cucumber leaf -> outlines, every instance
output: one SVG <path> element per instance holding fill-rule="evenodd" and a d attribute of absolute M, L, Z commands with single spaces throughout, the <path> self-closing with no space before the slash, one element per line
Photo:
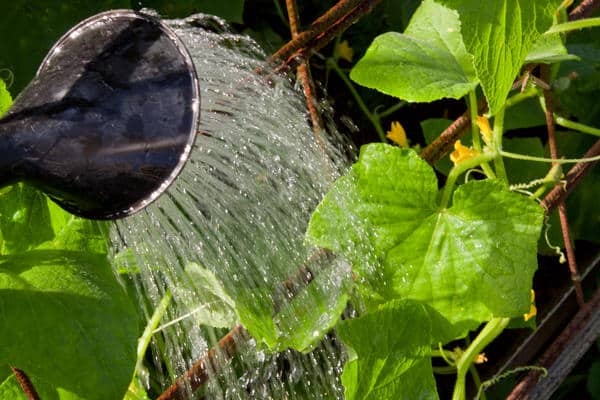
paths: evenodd
<path fill-rule="evenodd" d="M 349 172 L 335 183 L 311 218 L 307 233 L 308 241 L 343 255 L 351 262 L 359 280 L 359 288 L 370 310 L 381 303 L 398 298 L 419 300 L 432 307 L 452 323 L 468 329 L 497 316 L 516 317 L 529 311 L 531 281 L 537 266 L 536 249 L 544 212 L 534 201 L 509 190 L 495 180 L 472 181 L 459 187 L 454 193 L 452 207 L 440 208 L 437 197 L 437 181 L 433 169 L 414 152 L 383 144 L 372 144 L 363 147 L 358 161 Z"/>
<path fill-rule="evenodd" d="M 425 0 L 416 11 L 404 34 L 389 32 L 375 38 L 365 55 L 351 71 L 350 77 L 359 84 L 411 102 L 428 102 L 444 98 L 460 98 L 476 87 L 477 81 L 470 57 L 467 53 L 460 34 L 460 23 L 455 12 L 430 0 Z"/>

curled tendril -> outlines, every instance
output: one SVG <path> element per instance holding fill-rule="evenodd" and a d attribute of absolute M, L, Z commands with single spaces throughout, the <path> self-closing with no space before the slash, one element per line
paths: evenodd
<path fill-rule="evenodd" d="M 4 80 L 6 84 L 7 89 L 8 89 L 13 85 L 14 81 L 14 76 L 13 72 L 9 69 L 5 68 L 1 69 L 0 70 L 0 79 Z M 5 79 L 4 74 L 6 74 L 6 78 Z"/>

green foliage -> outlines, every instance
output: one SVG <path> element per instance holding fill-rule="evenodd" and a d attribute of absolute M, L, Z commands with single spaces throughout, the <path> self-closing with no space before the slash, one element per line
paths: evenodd
<path fill-rule="evenodd" d="M 12 98 L 6 87 L 6 83 L 1 79 L 0 80 L 0 116 L 2 116 L 10 107 L 12 103 Z"/>
<path fill-rule="evenodd" d="M 437 390 L 432 374 L 430 355 L 430 347 L 439 342 L 445 342 L 452 338 L 455 334 L 449 324 L 432 309 L 418 302 L 407 300 L 393 300 L 381 306 L 374 312 L 358 318 L 344 321 L 338 325 L 337 331 L 344 344 L 352 349 L 350 360 L 345 365 L 342 379 L 345 389 L 346 400 L 369 399 L 373 400 L 386 399 L 437 399 Z"/>
<path fill-rule="evenodd" d="M 439 0 L 443 4 L 458 11 L 463 39 L 467 50 L 473 57 L 473 64 L 485 95 L 488 101 L 490 112 L 495 115 L 503 105 L 515 78 L 518 74 L 525 58 L 534 44 L 547 29 L 552 25 L 554 13 L 560 4 L 561 0 L 540 1 L 522 0 L 493 0 L 485 2 L 485 6 L 478 0 Z"/>
<path fill-rule="evenodd" d="M 600 104 L 597 100 L 600 95 L 600 43 L 597 38 L 598 28 L 582 32 L 575 32 L 569 35 L 569 41 L 567 45 L 569 52 L 579 57 L 580 61 L 570 61 L 562 63 L 558 75 L 558 81 L 559 85 L 555 85 L 554 92 L 558 101 L 558 107 L 566 117 L 574 117 L 579 121 L 596 127 L 600 126 Z"/>
<path fill-rule="evenodd" d="M 440 204 L 436 177 L 433 169 L 414 152 L 380 143 L 363 146 L 358 160 L 347 174 L 336 181 L 312 216 L 306 236 L 313 244 L 333 250 L 350 261 L 358 278 L 357 288 L 366 306 L 366 314 L 358 319 L 342 323 L 338 328 L 341 338 L 357 354 L 346 365 L 342 378 L 348 399 L 437 398 L 428 358 L 428 346 L 462 336 L 482 322 L 501 317 L 520 317 L 529 311 L 531 281 L 537 265 L 536 250 L 544 212 L 533 200 L 509 191 L 497 180 L 472 181 L 458 187 L 448 208 Z M 412 303 L 398 303 L 410 299 Z"/>
<path fill-rule="evenodd" d="M 437 200 L 437 182 L 433 170 L 412 151 L 403 150 L 382 144 L 363 146 L 359 159 L 350 172 L 334 185 L 312 217 L 307 235 L 314 244 L 331 249 L 347 257 L 360 277 L 368 282 L 362 290 L 368 302 L 376 303 L 397 298 L 409 298 L 419 300 L 433 307 L 451 323 L 472 327 L 495 316 L 518 317 L 529 310 L 531 279 L 537 266 L 536 245 L 541 226 L 543 211 L 535 202 L 504 189 L 502 184 L 490 180 L 470 182 L 457 188 L 451 208 L 441 208 Z"/>
<path fill-rule="evenodd" d="M 460 33 L 460 24 L 456 13 L 430 0 L 426 0 L 416 11 L 404 34 L 389 32 L 377 37 L 362 58 L 353 69 L 350 76 L 357 83 L 412 102 L 428 102 L 446 97 L 453 98 L 460 98 L 477 86 L 477 80 L 469 56 L 466 51 Z"/>
<path fill-rule="evenodd" d="M 135 310 L 117 281 L 107 260 L 104 239 L 98 224 L 69 215 L 35 191 L 22 185 L 7 188 L 0 198 L 1 211 L 0 226 L 3 239 L 3 251 L 0 261 L 0 307 L 3 311 L 3 317 L 0 321 L 1 340 L 0 351 L 0 365 L 11 365 L 26 371 L 44 399 L 94 399 L 119 398 L 126 390 L 132 375 L 135 362 L 135 340 L 137 336 L 137 319 Z M 9 382 L 2 385 L 3 390 L 15 385 Z"/>

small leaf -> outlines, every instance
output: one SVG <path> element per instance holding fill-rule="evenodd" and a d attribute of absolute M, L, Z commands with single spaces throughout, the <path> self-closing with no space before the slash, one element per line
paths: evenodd
<path fill-rule="evenodd" d="M 5 188 L 0 196 L 0 231 L 3 242 L 0 254 L 10 254 L 32 249 L 44 242 L 54 238 L 54 232 L 51 225 L 47 200 L 45 196 L 31 187 L 21 184 L 18 184 Z"/>
<path fill-rule="evenodd" d="M 467 50 L 472 56 L 477 76 L 481 82 L 483 91 L 487 99 L 491 114 L 495 114 L 504 104 L 510 89 L 521 68 L 526 56 L 534 44 L 553 23 L 553 15 L 562 0 L 535 1 L 527 0 L 490 0 L 483 3 L 479 0 L 438 0 L 442 4 L 457 11 L 460 17 L 462 36 Z"/>
<path fill-rule="evenodd" d="M 409 298 L 425 302 L 453 323 L 472 327 L 493 317 L 504 316 L 520 316 L 529 310 L 529 294 L 533 273 L 537 267 L 536 244 L 541 228 L 543 210 L 532 200 L 507 190 L 501 183 L 491 180 L 469 182 L 455 190 L 452 207 L 441 209 L 437 199 L 437 182 L 433 170 L 413 151 L 382 144 L 371 144 L 362 148 L 359 160 L 346 175 L 337 181 L 318 207 L 310 221 L 307 236 L 313 243 L 340 253 L 350 260 L 359 278 L 359 286 L 370 308 L 391 299 Z"/>
<path fill-rule="evenodd" d="M 347 305 L 349 292 L 353 284 L 350 266 L 344 260 L 330 256 L 324 256 L 321 261 L 319 267 L 313 266 L 316 276 L 308 287 L 295 296 L 291 302 L 286 303 L 282 306 L 274 319 L 279 333 L 279 349 L 293 348 L 302 351 L 310 350 L 314 345 L 320 341 L 325 334 L 335 326 Z"/>
<path fill-rule="evenodd" d="M 525 63 L 535 64 L 536 63 L 542 63 L 549 64 L 572 60 L 579 60 L 580 58 L 575 55 L 569 54 L 565 46 L 564 45 L 560 34 L 554 34 L 550 35 L 543 35 L 539 37 L 530 50 L 525 59 Z"/>
<path fill-rule="evenodd" d="M 354 81 L 364 86 L 376 89 L 384 93 L 412 102 L 428 102 L 444 98 L 460 98 L 476 87 L 477 82 L 470 58 L 466 51 L 460 35 L 460 24 L 456 13 L 430 0 L 425 0 L 415 13 L 404 34 L 389 32 L 375 38 L 365 55 L 352 70 L 350 76 Z"/>
<path fill-rule="evenodd" d="M 12 98 L 10 94 L 7 89 L 6 84 L 4 80 L 0 79 L 0 117 L 11 107 L 12 103 Z"/>
<path fill-rule="evenodd" d="M 189 284 L 181 287 L 175 293 L 182 303 L 191 303 L 187 305 L 195 321 L 199 324 L 215 327 L 226 328 L 231 328 L 236 324 L 237 320 L 234 302 L 226 292 L 222 284 L 211 271 L 203 267 L 196 263 L 190 263 L 186 265 L 185 270 L 187 274 Z"/>
<path fill-rule="evenodd" d="M 450 340 L 454 333 L 448 323 L 430 308 L 412 300 L 395 300 L 384 304 L 375 311 L 358 318 L 344 321 L 338 325 L 337 332 L 344 344 L 350 347 L 354 356 L 345 364 L 342 379 L 345 389 L 345 399 L 353 400 L 437 399 L 437 389 L 433 377 L 430 357 L 431 345 Z"/>

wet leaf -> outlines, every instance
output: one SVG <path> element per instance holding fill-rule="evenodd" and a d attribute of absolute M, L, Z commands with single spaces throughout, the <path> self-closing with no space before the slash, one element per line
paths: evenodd
<path fill-rule="evenodd" d="M 345 389 L 345 399 L 350 400 L 358 400 L 437 399 L 438 397 L 430 359 L 431 345 L 451 339 L 453 333 L 448 323 L 433 310 L 418 302 L 407 300 L 394 300 L 382 305 L 374 312 L 358 318 L 344 321 L 338 325 L 337 331 L 344 344 L 352 349 L 350 359 L 345 365 L 342 379 Z"/>
<path fill-rule="evenodd" d="M 460 34 L 460 24 L 456 13 L 430 0 L 426 0 L 416 11 L 404 34 L 389 32 L 375 38 L 365 55 L 352 70 L 350 76 L 357 83 L 405 100 L 415 102 L 428 102 L 444 98 L 460 98 L 477 86 L 477 79 Z"/>
<path fill-rule="evenodd" d="M 536 42 L 541 36 L 553 23 L 553 15 L 562 0 L 537 1 L 523 0 L 492 0 L 485 2 L 485 6 L 478 0 L 438 0 L 446 6 L 459 12 L 462 36 L 468 53 L 472 55 L 476 73 L 488 102 L 491 114 L 495 114 L 503 106 L 514 80 L 518 75 L 525 58 Z"/>
<path fill-rule="evenodd" d="M 404 150 L 383 144 L 371 144 L 362 148 L 359 160 L 346 175 L 337 181 L 314 213 L 307 232 L 308 241 L 346 256 L 359 276 L 359 287 L 371 308 L 376 304 L 398 298 L 419 300 L 434 308 L 452 323 L 472 327 L 495 316 L 517 317 L 528 311 L 532 276 L 537 267 L 536 244 L 540 231 L 543 213 L 537 204 L 524 196 L 508 191 L 501 183 L 492 180 L 472 181 L 459 187 L 454 193 L 452 207 L 441 209 L 437 199 L 437 182 L 433 170 L 411 150 Z"/>
<path fill-rule="evenodd" d="M 191 306 L 194 320 L 199 324 L 215 327 L 226 328 L 231 328 L 236 325 L 237 319 L 235 308 L 235 304 L 231 297 L 226 293 L 222 284 L 214 274 L 209 270 L 196 263 L 189 263 L 185 269 L 188 279 L 189 284 L 178 288 L 178 296 L 188 301 L 191 299 L 196 305 Z"/>
<path fill-rule="evenodd" d="M 135 364 L 135 343 L 137 335 L 137 319 L 136 312 L 122 288 L 118 283 L 107 260 L 104 240 L 100 224 L 78 218 L 68 214 L 36 191 L 23 185 L 15 185 L 0 200 L 3 215 L 0 225 L 5 240 L 4 253 L 0 258 L 0 308 L 3 316 L 0 320 L 0 366 L 12 365 L 26 372 L 39 389 L 43 399 L 94 399 L 121 398 L 127 389 Z M 12 211 L 13 219 L 7 222 L 3 216 L 11 214 L 6 210 Z"/>

